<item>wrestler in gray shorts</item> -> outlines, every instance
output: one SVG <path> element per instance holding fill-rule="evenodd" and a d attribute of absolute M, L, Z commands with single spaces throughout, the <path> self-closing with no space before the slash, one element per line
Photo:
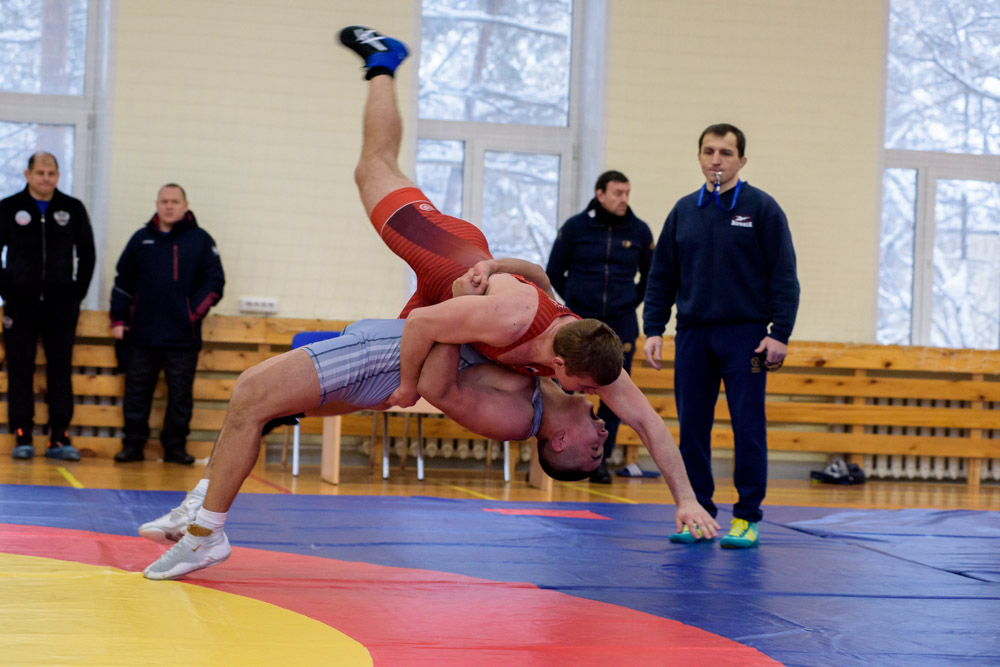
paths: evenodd
<path fill-rule="evenodd" d="M 334 401 L 343 402 L 360 408 L 375 406 L 385 402 L 400 383 L 400 343 L 405 320 L 366 319 L 350 324 L 339 337 L 312 343 L 303 347 L 310 355 L 319 378 L 321 389 L 320 405 Z M 468 345 L 461 345 L 459 372 L 472 366 L 492 362 Z"/>

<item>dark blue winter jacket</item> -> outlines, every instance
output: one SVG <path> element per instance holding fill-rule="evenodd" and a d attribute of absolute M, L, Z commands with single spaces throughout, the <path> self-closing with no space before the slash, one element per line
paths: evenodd
<path fill-rule="evenodd" d="M 218 250 L 211 236 L 197 225 L 194 215 L 189 210 L 184 219 L 174 224 L 165 236 L 159 231 L 156 215 L 129 240 L 118 262 L 110 309 L 112 325 L 123 324 L 128 327 L 129 341 L 134 344 L 168 347 L 201 347 L 201 321 L 212 306 L 221 299 L 225 282 L 224 273 Z"/>
<path fill-rule="evenodd" d="M 550 254 L 546 270 L 554 290 L 563 298 L 567 306 L 580 316 L 604 320 L 617 318 L 634 311 L 642 301 L 653 252 L 653 238 L 650 228 L 628 208 L 624 216 L 616 216 L 607 212 L 595 197 L 584 211 L 568 219 L 560 229 Z"/>

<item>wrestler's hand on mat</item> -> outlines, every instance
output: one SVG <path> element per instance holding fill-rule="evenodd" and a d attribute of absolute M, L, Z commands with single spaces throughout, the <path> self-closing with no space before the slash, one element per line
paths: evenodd
<path fill-rule="evenodd" d="M 657 370 L 661 370 L 661 365 L 660 361 L 661 357 L 663 340 L 661 336 L 648 336 L 644 345 L 644 354 L 647 361 Z"/>
<path fill-rule="evenodd" d="M 716 521 L 695 499 L 677 502 L 675 516 L 676 532 L 681 532 L 686 525 L 695 536 L 700 534 L 703 538 L 710 539 L 716 537 L 721 526 Z"/>
<path fill-rule="evenodd" d="M 405 387 L 401 384 L 390 396 L 387 402 L 389 405 L 404 408 L 411 407 L 419 400 L 420 396 L 416 387 Z"/>
<path fill-rule="evenodd" d="M 488 286 L 488 276 L 484 276 L 476 273 L 476 268 L 471 268 L 465 274 L 454 281 L 452 287 L 453 296 L 480 295 L 484 294 Z"/>

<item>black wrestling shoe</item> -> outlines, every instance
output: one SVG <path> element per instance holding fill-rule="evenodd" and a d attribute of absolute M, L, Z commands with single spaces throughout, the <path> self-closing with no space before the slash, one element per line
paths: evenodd
<path fill-rule="evenodd" d="M 379 74 L 386 74 L 393 75 L 397 68 L 409 54 L 408 50 L 405 44 L 395 39 L 383 35 L 372 29 L 361 26 L 350 26 L 343 29 L 340 33 L 340 42 L 358 54 L 365 61 L 366 79 L 370 79 Z"/>
<path fill-rule="evenodd" d="M 305 417 L 305 413 L 298 413 L 298 414 L 282 417 L 275 418 L 268 421 L 262 428 L 262 436 L 265 436 L 271 433 L 272 431 L 280 426 L 294 426 L 298 424 L 300 419 Z"/>

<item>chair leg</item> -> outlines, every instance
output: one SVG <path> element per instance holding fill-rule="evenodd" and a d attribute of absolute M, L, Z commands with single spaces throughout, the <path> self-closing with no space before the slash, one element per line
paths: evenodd
<path fill-rule="evenodd" d="M 418 481 L 423 481 L 424 477 L 423 438 L 423 432 L 422 415 L 417 414 L 417 473 Z"/>
<path fill-rule="evenodd" d="M 296 423 L 293 428 L 292 462 L 292 471 L 293 477 L 297 477 L 299 474 L 300 450 L 300 424 Z"/>
<path fill-rule="evenodd" d="M 510 455 L 510 442 L 506 440 L 503 443 L 503 456 L 504 478 L 505 483 L 509 483 L 511 478 Z"/>
<path fill-rule="evenodd" d="M 370 459 L 370 469 L 374 470 L 376 453 L 377 433 L 378 425 L 380 418 L 380 413 L 374 411 L 372 419 L 372 431 L 371 436 Z"/>
<path fill-rule="evenodd" d="M 382 467 L 382 475 L 383 479 L 389 479 L 389 420 L 388 413 L 384 412 L 382 413 L 382 452 L 383 456 Z"/>
<path fill-rule="evenodd" d="M 281 462 L 281 467 L 283 471 L 287 468 L 287 464 L 290 430 L 292 428 L 286 425 L 282 447 Z"/>
<path fill-rule="evenodd" d="M 404 444 L 400 462 L 400 467 L 401 471 L 406 471 L 406 462 L 408 455 L 408 442 L 409 436 L 410 414 L 408 414 L 404 414 L 404 420 L 402 440 Z"/>

